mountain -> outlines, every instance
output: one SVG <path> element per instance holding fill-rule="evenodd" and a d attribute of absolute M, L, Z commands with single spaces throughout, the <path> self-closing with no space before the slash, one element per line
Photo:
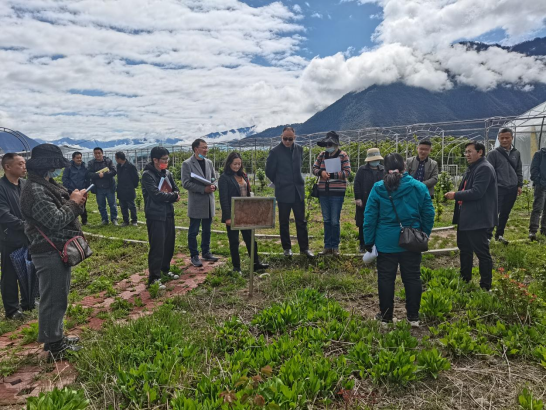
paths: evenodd
<path fill-rule="evenodd" d="M 61 146 L 65 145 L 72 147 L 77 147 L 83 149 L 92 149 L 98 146 L 104 149 L 110 149 L 115 147 L 119 147 L 131 145 L 158 144 L 160 143 L 165 146 L 176 145 L 189 144 L 195 139 L 194 137 L 168 138 L 163 139 L 153 138 L 135 138 L 131 139 L 129 138 L 104 141 L 80 139 L 75 139 L 67 137 L 51 141 L 36 139 L 39 143 L 49 143 Z M 208 140 L 228 140 L 239 139 L 254 134 L 255 126 L 242 128 L 212 133 L 199 137 Z"/>
<path fill-rule="evenodd" d="M 348 93 L 328 107 L 314 115 L 302 124 L 291 124 L 300 135 L 331 130 L 348 130 L 369 127 L 385 127 L 410 124 L 465 120 L 501 116 L 508 116 L 521 114 L 545 101 L 546 87 L 543 83 L 531 84 L 526 91 L 514 87 L 500 86 L 492 90 L 485 92 L 469 86 L 458 86 L 445 92 L 432 92 L 422 88 L 409 86 L 401 83 L 380 86 L 376 85 L 359 92 Z M 473 42 L 460 43 L 470 48 L 481 51 L 491 47 L 498 47 L 532 56 L 545 56 L 546 46 L 546 38 L 538 38 L 509 47 Z M 252 136 L 254 138 L 279 136 L 285 124 L 267 129 Z"/>

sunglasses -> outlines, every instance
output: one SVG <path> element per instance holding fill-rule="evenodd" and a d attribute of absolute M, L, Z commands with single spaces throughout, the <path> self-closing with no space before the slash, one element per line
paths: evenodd
<path fill-rule="evenodd" d="M 294 138 L 290 137 L 283 137 L 283 141 L 287 142 L 291 142 L 294 141 Z"/>

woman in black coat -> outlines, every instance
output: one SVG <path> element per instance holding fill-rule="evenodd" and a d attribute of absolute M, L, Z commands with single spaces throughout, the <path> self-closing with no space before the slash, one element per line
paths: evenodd
<path fill-rule="evenodd" d="M 363 233 L 364 213 L 369 194 L 374 184 L 382 179 L 384 175 L 384 167 L 379 162 L 384 159 L 381 157 L 379 149 L 375 148 L 371 148 L 367 152 L 366 164 L 359 168 L 354 181 L 354 192 L 356 208 L 355 216 L 356 224 L 359 228 L 359 234 L 360 252 L 365 254 L 365 245 Z"/>
<path fill-rule="evenodd" d="M 223 173 L 220 177 L 218 183 L 219 196 L 222 213 L 222 222 L 226 224 L 232 262 L 234 272 L 241 273 L 239 249 L 239 230 L 231 230 L 231 203 L 233 197 L 251 196 L 251 190 L 249 180 L 243 170 L 241 155 L 236 152 L 231 152 L 228 157 L 225 164 Z M 260 263 L 258 256 L 257 244 L 255 240 L 254 253 L 254 270 L 266 269 L 269 265 Z M 251 250 L 251 230 L 240 230 L 250 256 Z"/>

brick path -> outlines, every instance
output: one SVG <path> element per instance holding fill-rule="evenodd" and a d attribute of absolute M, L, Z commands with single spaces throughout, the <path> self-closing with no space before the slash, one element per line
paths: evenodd
<path fill-rule="evenodd" d="M 24 328 L 37 321 L 32 321 L 24 324 L 14 331 L 0 336 L 0 360 L 16 356 L 31 359 L 40 365 L 28 365 L 21 367 L 14 373 L 7 377 L 0 378 L 0 406 L 14 405 L 24 403 L 27 397 L 36 396 L 43 391 L 51 391 L 55 387 L 61 388 L 75 382 L 77 375 L 75 368 L 67 361 L 61 361 L 54 364 L 47 364 L 47 353 L 43 352 L 42 345 L 35 342 L 23 345 L 20 332 Z M 191 265 L 189 257 L 179 253 L 172 259 L 172 265 L 178 266 L 181 270 L 180 278 L 166 283 L 167 289 L 156 299 L 151 298 L 150 294 L 146 288 L 148 270 L 134 274 L 114 285 L 118 297 L 133 304 L 132 309 L 123 320 L 131 320 L 146 314 L 151 314 L 155 308 L 163 303 L 165 299 L 178 295 L 184 294 L 205 281 L 207 274 L 221 264 L 222 260 L 215 263 L 204 262 L 203 267 L 197 268 Z M 101 312 L 111 311 L 110 306 L 117 298 L 106 296 L 106 291 L 94 295 L 88 296 L 76 304 L 94 309 L 92 313 L 85 324 L 78 325 L 68 331 L 67 334 L 78 335 L 85 329 L 100 330 L 104 320 L 96 316 Z M 134 302 L 138 296 L 141 300 L 140 306 L 134 306 Z"/>

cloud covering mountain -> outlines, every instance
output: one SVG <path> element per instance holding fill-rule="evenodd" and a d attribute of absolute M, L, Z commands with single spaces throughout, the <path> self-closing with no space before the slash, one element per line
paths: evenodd
<path fill-rule="evenodd" d="M 256 125 L 259 130 L 280 123 L 301 122 L 349 92 L 363 90 L 374 85 L 401 83 L 437 92 L 463 85 L 489 90 L 505 84 L 524 89 L 532 82 L 545 83 L 545 59 L 519 55 L 503 49 L 477 51 L 450 43 L 464 39 L 473 39 L 497 30 L 504 30 L 508 44 L 532 37 L 545 30 L 545 2 L 515 0 L 455 1 L 433 0 L 379 0 L 375 2 L 384 10 L 374 36 L 377 46 L 354 55 L 351 50 L 309 60 L 301 55 L 308 33 L 302 22 L 303 8 L 277 1 L 257 8 L 235 0 L 165 0 L 158 2 L 143 0 L 57 0 L 8 0 L 0 3 L 0 81 L 3 97 L 0 103 L 0 125 L 20 130 L 32 137 L 50 140 L 65 137 L 90 140 L 191 137 L 222 130 Z"/>

